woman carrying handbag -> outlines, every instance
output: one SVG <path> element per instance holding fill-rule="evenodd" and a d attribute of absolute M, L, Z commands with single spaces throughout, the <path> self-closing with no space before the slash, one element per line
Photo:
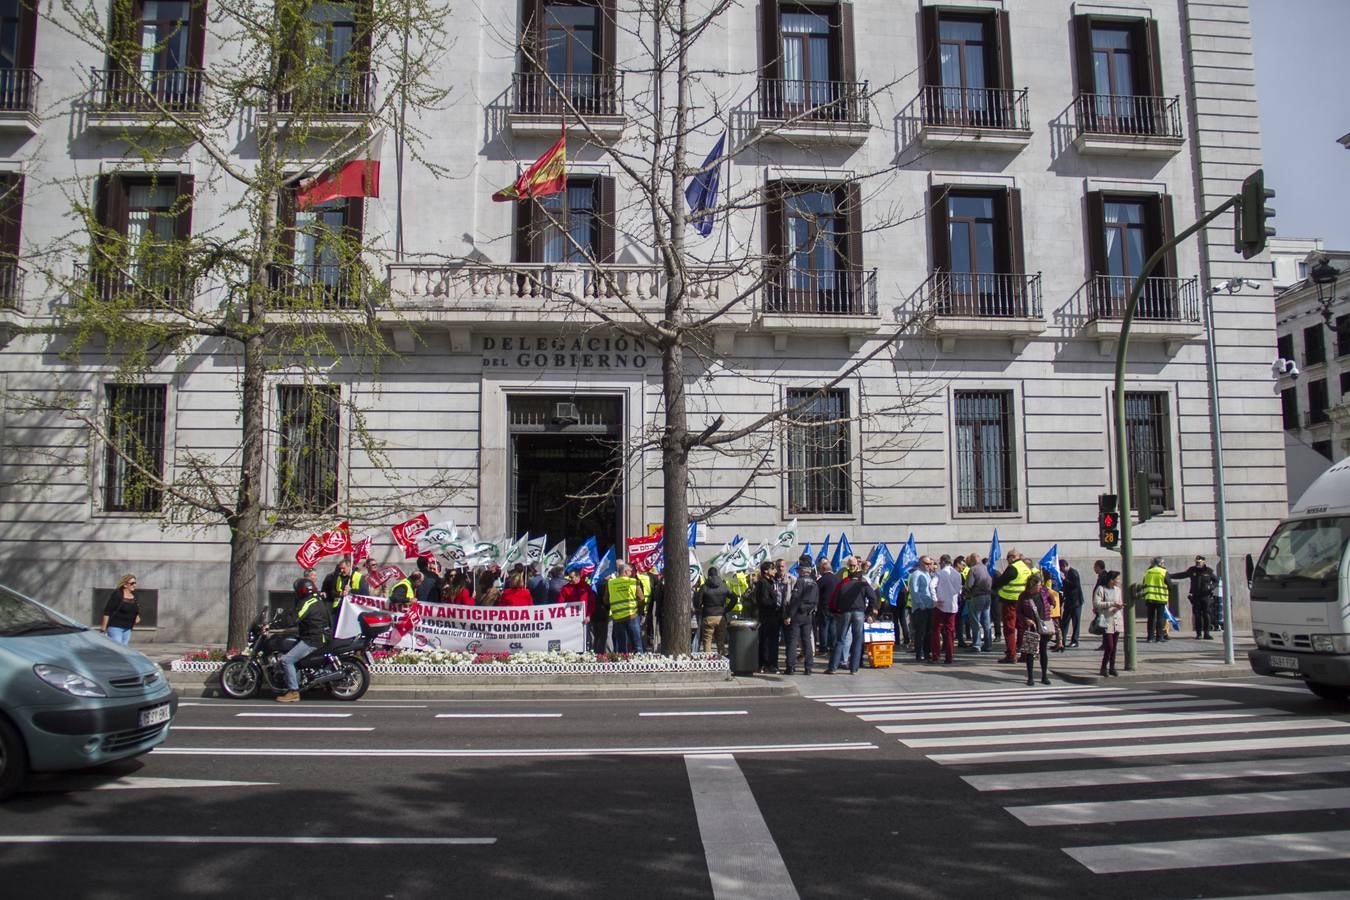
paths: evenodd
<path fill-rule="evenodd" d="M 1103 653 L 1100 671 L 1100 676 L 1118 676 L 1115 665 L 1117 647 L 1120 633 L 1124 630 L 1124 602 L 1120 592 L 1118 571 L 1107 571 L 1102 578 L 1103 583 L 1095 588 L 1093 594 L 1093 610 L 1096 616 L 1089 629 L 1091 633 L 1101 635 L 1103 639 Z"/>
<path fill-rule="evenodd" d="M 1049 614 L 1050 610 L 1049 599 L 1043 592 L 1041 576 L 1033 573 L 1028 579 L 1024 590 L 1017 602 L 1016 612 L 1019 637 L 1019 648 L 1027 663 L 1027 682 L 1028 686 L 1034 685 L 1033 670 L 1035 658 L 1039 655 L 1042 684 L 1049 685 L 1048 672 L 1048 637 L 1054 635 L 1054 626 Z"/>

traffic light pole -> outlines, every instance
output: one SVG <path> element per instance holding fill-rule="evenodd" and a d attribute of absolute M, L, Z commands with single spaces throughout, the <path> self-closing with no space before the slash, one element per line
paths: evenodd
<path fill-rule="evenodd" d="M 1233 196 L 1156 250 L 1147 260 L 1135 280 L 1124 311 L 1117 350 L 1115 376 L 1114 419 L 1116 447 L 1117 491 L 1120 507 L 1121 590 L 1128 599 L 1125 620 L 1125 670 L 1134 671 L 1137 665 L 1135 608 L 1130 593 L 1132 583 L 1131 487 L 1128 452 L 1128 437 L 1125 427 L 1125 370 L 1130 329 L 1141 293 L 1153 271 L 1167 253 L 1238 203 L 1238 196 Z M 1225 629 L 1231 627 L 1231 622 L 1225 622 Z M 1225 583 L 1225 594 L 1230 589 Z"/>

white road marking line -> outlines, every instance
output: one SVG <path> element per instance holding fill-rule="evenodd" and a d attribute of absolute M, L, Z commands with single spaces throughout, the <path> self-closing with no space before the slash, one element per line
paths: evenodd
<path fill-rule="evenodd" d="M 1288 711 L 1273 709 L 1253 710 L 1238 712 L 1213 712 L 1191 711 L 1180 714 L 1175 713 L 1117 714 L 1113 715 L 1027 719 L 1013 718 L 1003 722 L 932 723 L 915 725 L 890 726 L 882 730 L 889 734 L 922 734 L 1001 730 L 1022 731 L 1044 728 L 1072 728 L 1084 726 L 1138 724 L 1149 722 L 1160 723 L 1181 723 L 1204 719 L 1247 719 L 1291 715 Z M 896 719 L 900 716 L 860 716 L 864 721 Z"/>
<path fill-rule="evenodd" d="M 1017 703 L 1010 701 L 1000 701 L 989 703 L 961 703 L 928 705 L 874 704 L 835 707 L 840 711 L 852 714 L 872 712 L 902 712 L 925 713 L 1000 711 L 1011 714 L 1025 709 L 1042 708 L 1071 709 L 1081 707 L 1097 709 L 1116 708 L 1114 700 L 1094 698 L 1085 698 L 1085 702 L 1074 703 L 1050 699 L 1040 699 Z"/>
<path fill-rule="evenodd" d="M 281 712 L 259 713 L 241 712 L 236 714 L 236 717 L 285 718 L 349 718 L 353 715 L 349 713 L 292 712 Z"/>
<path fill-rule="evenodd" d="M 857 716 L 864 721 L 925 721 L 929 720 L 952 721 L 974 719 L 998 719 L 1015 720 L 1018 715 L 1029 712 L 1037 715 L 1060 714 L 1070 717 L 1075 714 L 1098 713 L 1117 711 L 1124 713 L 1124 708 L 1108 705 L 1073 705 L 1065 706 L 1049 704 L 1029 704 L 1017 707 L 1005 706 L 997 709 L 972 711 L 871 713 Z M 1169 708 L 1194 708 L 1214 705 L 1215 701 L 1175 701 L 1145 707 L 1145 712 Z M 1230 701 L 1230 705 L 1239 705 Z"/>
<path fill-rule="evenodd" d="M 1065 853 L 1096 874 L 1312 861 L 1350 858 L 1350 830 L 1308 833 L 1268 834 L 1236 837 L 1128 844 L 1113 843 L 1109 845 L 1063 848 Z"/>
<path fill-rule="evenodd" d="M 91 790 L 172 789 L 192 788 L 272 786 L 277 782 L 232 781 L 131 776 L 121 777 L 110 781 L 96 775 L 68 775 L 52 782 L 38 781 L 30 783 L 28 790 L 35 792 L 65 792 Z"/>
<path fill-rule="evenodd" d="M 1345 772 L 1350 772 L 1350 756 L 1315 757 L 1207 763 L 1203 766 L 1179 764 L 1070 771 L 1058 770 L 988 775 L 961 776 L 963 780 L 979 791 L 1040 790 L 1044 789 L 1090 787 L 1132 783 L 1141 784 L 1165 784 L 1172 781 L 1199 781 Z"/>
<path fill-rule="evenodd" d="M 955 692 L 921 693 L 866 693 L 835 695 L 808 696 L 803 698 L 832 705 L 846 705 L 861 702 L 952 702 L 964 699 L 998 699 L 1025 698 L 1031 689 L 1021 688 Z M 1050 685 L 1041 687 L 1035 693 L 1071 696 L 1090 696 L 1108 694 L 1125 694 L 1152 693 L 1147 691 L 1118 688 L 1088 688 Z"/>
<path fill-rule="evenodd" d="M 173 733 L 184 731 L 237 731 L 260 732 L 370 732 L 375 731 L 374 727 L 341 726 L 203 726 L 181 725 L 175 724 L 172 728 Z"/>
<path fill-rule="evenodd" d="M 746 779 L 732 755 L 690 755 L 685 760 L 700 834 L 714 897 L 718 900 L 790 900 L 799 896 Z"/>
<path fill-rule="evenodd" d="M 639 712 L 639 717 L 678 717 L 701 716 L 731 716 L 748 715 L 748 710 L 716 710 L 712 711 L 676 711 L 654 712 Z"/>
<path fill-rule="evenodd" d="M 264 708 L 275 708 L 275 702 L 262 703 L 233 701 L 180 701 L 179 707 L 196 707 L 226 709 L 245 707 Z M 376 709 L 421 709 L 428 708 L 426 704 L 414 705 L 390 704 L 383 701 L 372 701 L 367 699 L 361 702 L 361 710 Z M 324 705 L 323 701 L 305 701 L 310 704 Z M 338 706 L 337 702 L 326 705 Z M 342 706 L 348 705 L 343 701 Z"/>
<path fill-rule="evenodd" d="M 381 837 L 236 835 L 185 835 L 57 834 L 35 835 L 0 835 L 0 844 L 176 844 L 277 845 L 363 846 L 450 845 L 490 845 L 496 843 L 496 837 L 423 837 L 415 836 Z"/>
<path fill-rule="evenodd" d="M 1021 744 L 1057 743 L 1082 740 L 1082 735 L 1056 733 L 1046 734 L 993 736 L 989 735 L 947 738 L 925 738 L 900 741 L 912 749 L 951 746 L 983 746 L 993 744 Z M 1112 740 L 1250 733 L 1254 729 L 1251 722 L 1189 726 L 1174 726 L 1110 730 L 1108 734 Z M 1350 728 L 1350 723 L 1331 719 L 1297 719 L 1261 722 L 1260 732 L 1307 730 L 1327 728 Z M 904 726 L 878 726 L 883 733 L 890 733 L 889 729 Z"/>
<path fill-rule="evenodd" d="M 323 748 L 323 757 L 346 756 L 358 757 L 447 758 L 585 757 L 600 755 L 641 756 L 661 756 L 701 754 L 785 753 L 808 752 L 844 752 L 879 749 L 877 744 L 866 742 L 839 742 L 839 743 L 649 747 L 456 749 Z M 159 746 L 150 752 L 157 755 L 255 756 L 310 757 L 315 751 L 311 748 L 247 748 L 167 747 Z"/>
<path fill-rule="evenodd" d="M 1007 811 L 1028 826 L 1073 825 L 1186 818 L 1350 808 L 1350 788 L 1313 789 L 1153 798 L 1004 807 Z"/>
<path fill-rule="evenodd" d="M 925 701 L 921 703 L 905 703 L 892 701 L 838 704 L 830 704 L 833 708 L 849 712 L 872 709 L 913 710 L 917 711 L 940 710 L 1015 708 L 1019 709 L 1036 705 L 1053 705 L 1065 707 L 1084 705 L 1094 705 L 1122 707 L 1168 702 L 1202 702 L 1235 705 L 1238 701 L 1216 699 L 1197 699 L 1194 694 L 1149 692 L 1140 694 L 1095 695 L 1083 697 L 1076 696 L 1023 694 L 1019 696 L 989 700 Z"/>
<path fill-rule="evenodd" d="M 1190 680 L 1173 682 L 1171 683 L 1193 686 L 1233 688 L 1258 690 L 1299 694 L 1310 699 L 1314 697 L 1306 688 L 1276 685 L 1244 683 L 1217 681 Z"/>
<path fill-rule="evenodd" d="M 1337 747 L 1350 745 L 1350 735 L 1341 733 L 1324 735 L 1300 735 L 1277 738 L 1238 739 L 1219 741 L 1201 741 L 1154 744 L 1116 744 L 1024 750 L 929 754 L 927 758 L 941 765 L 960 765 L 1048 760 L 1093 759 L 1109 759 L 1114 761 L 1122 758 L 1274 750 L 1315 747 Z"/>
<path fill-rule="evenodd" d="M 1250 895 L 1239 897 L 1214 898 L 1214 900 L 1346 900 L 1350 896 L 1350 892 L 1342 891 L 1328 891 L 1326 892 L 1307 892 L 1260 895 Z"/>
<path fill-rule="evenodd" d="M 514 719 L 537 718 L 563 718 L 563 713 L 444 713 L 435 715 L 434 718 L 441 719 Z"/>

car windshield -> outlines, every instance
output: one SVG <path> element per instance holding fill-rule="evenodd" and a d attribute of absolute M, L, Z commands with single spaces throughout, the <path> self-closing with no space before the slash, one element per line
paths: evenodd
<path fill-rule="evenodd" d="M 1269 541 L 1252 575 L 1252 600 L 1302 602 L 1328 602 L 1336 599 L 1338 574 L 1347 540 L 1350 536 L 1350 517 L 1324 517 L 1291 521 L 1281 524 Z"/>
<path fill-rule="evenodd" d="M 63 633 L 83 630 L 84 626 L 79 625 L 43 605 L 7 588 L 0 587 L 0 637 L 11 637 L 31 634 L 52 633 Z"/>

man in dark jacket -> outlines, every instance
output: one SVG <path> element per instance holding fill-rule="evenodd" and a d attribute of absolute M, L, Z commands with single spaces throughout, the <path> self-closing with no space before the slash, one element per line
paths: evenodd
<path fill-rule="evenodd" d="M 1197 555 L 1193 566 L 1181 572 L 1167 573 L 1168 580 L 1190 579 L 1189 595 L 1194 623 L 1196 639 L 1212 639 L 1211 630 L 1211 609 L 1218 580 L 1214 572 L 1207 564 L 1204 556 Z"/>
<path fill-rule="evenodd" d="M 828 603 L 839 583 L 839 576 L 833 572 L 831 562 L 822 559 L 817 566 L 818 604 L 816 614 L 818 628 L 817 647 L 828 656 L 833 651 L 837 635 L 834 629 L 834 620 L 828 609 Z M 799 575 L 801 570 L 799 565 Z"/>
<path fill-rule="evenodd" d="M 287 691 L 275 698 L 277 702 L 296 702 L 300 700 L 296 663 L 315 650 L 320 649 L 332 641 L 332 622 L 329 604 L 316 593 L 309 593 L 282 621 L 283 630 L 297 629 L 298 642 L 282 656 Z"/>
<path fill-rule="evenodd" d="M 700 619 L 700 648 L 702 652 L 708 652 L 710 643 L 716 641 L 718 655 L 726 655 L 727 645 L 727 635 L 726 616 L 733 601 L 732 594 L 723 580 L 717 567 L 710 567 L 701 586 L 694 596 L 694 607 Z"/>
<path fill-rule="evenodd" d="M 416 585 L 416 599 L 418 603 L 424 605 L 440 601 L 442 596 L 443 582 L 440 573 L 439 563 L 435 558 L 419 557 L 417 561 L 417 569 L 423 576 L 421 583 Z"/>
<path fill-rule="evenodd" d="M 564 568 L 560 565 L 556 565 L 549 570 L 546 594 L 546 604 L 555 604 L 561 602 L 561 593 L 567 582 L 564 576 Z"/>
<path fill-rule="evenodd" d="M 541 574 L 537 563 L 531 563 L 527 568 L 526 588 L 530 592 L 533 605 L 545 605 L 548 601 L 548 580 Z"/>
<path fill-rule="evenodd" d="M 856 674 L 861 665 L 864 641 L 864 622 L 873 620 L 879 605 L 879 599 L 874 587 L 857 573 L 850 572 L 850 577 L 839 585 L 837 593 L 836 605 L 842 625 L 840 634 L 827 673 L 835 671 L 843 665 L 843 629 L 851 631 L 851 644 L 849 648 L 849 674 Z"/>
<path fill-rule="evenodd" d="M 810 557 L 802 556 L 798 564 L 798 577 L 792 589 L 783 620 L 787 635 L 785 674 L 794 674 L 797 647 L 802 647 L 802 660 L 804 675 L 811 675 L 814 652 L 814 640 L 815 614 L 819 604 L 819 589 Z"/>
<path fill-rule="evenodd" d="M 759 656 L 759 673 L 778 674 L 779 641 L 782 629 L 782 607 L 780 603 L 780 596 L 775 584 L 775 563 L 767 560 L 760 565 L 758 577 L 753 586 L 752 594 L 759 624 L 758 640 Z"/>
<path fill-rule="evenodd" d="M 1084 600 L 1080 573 L 1061 557 L 1059 562 L 1063 583 L 1061 626 L 1062 632 L 1070 647 L 1075 648 L 1079 646 L 1079 638 L 1082 608 Z"/>

